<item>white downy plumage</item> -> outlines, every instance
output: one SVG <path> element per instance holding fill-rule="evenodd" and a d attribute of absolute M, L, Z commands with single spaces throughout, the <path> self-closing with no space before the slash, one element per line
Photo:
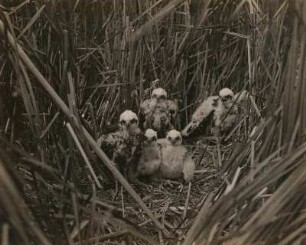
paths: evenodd
<path fill-rule="evenodd" d="M 146 176 L 155 174 L 159 169 L 161 162 L 161 153 L 160 148 L 157 143 L 157 132 L 151 129 L 147 129 L 144 135 L 145 137 L 141 154 L 137 167 L 137 175 L 140 176 Z"/>
<path fill-rule="evenodd" d="M 168 132 L 166 139 L 167 143 L 162 149 L 162 161 L 160 169 L 160 173 L 162 178 L 171 179 L 178 179 L 183 178 L 188 184 L 193 178 L 195 170 L 195 164 L 188 152 L 188 150 L 182 145 L 182 138 L 181 133 L 175 130 L 172 130 Z"/>
<path fill-rule="evenodd" d="M 183 129 L 182 134 L 183 136 L 187 136 L 191 134 L 201 123 L 203 121 L 212 113 L 215 111 L 220 114 L 221 109 L 220 104 L 220 100 L 219 96 L 211 96 L 204 100 L 200 105 L 193 114 L 191 122 Z"/>
<path fill-rule="evenodd" d="M 140 148 L 141 140 L 142 133 L 138 125 L 139 121 L 137 115 L 133 112 L 129 110 L 125 110 L 120 116 L 119 121 L 119 130 L 115 132 L 103 135 L 98 139 L 97 144 L 103 149 L 110 159 L 112 159 L 117 165 L 119 169 L 122 173 L 125 173 L 127 168 L 129 168 L 129 165 L 135 155 L 135 151 Z"/>
<path fill-rule="evenodd" d="M 238 104 L 245 100 L 248 94 L 247 91 L 243 91 L 234 95 L 233 91 L 227 88 L 221 89 L 218 96 L 211 96 L 206 99 L 196 110 L 192 116 L 191 122 L 186 126 L 182 132 L 182 136 L 187 136 L 191 134 L 200 124 L 212 114 L 213 114 L 213 121 L 211 131 L 214 136 L 218 136 L 222 133 L 228 132 L 235 124 L 237 119 L 238 113 L 238 109 L 237 104 Z"/>
<path fill-rule="evenodd" d="M 141 113 L 144 117 L 144 128 L 151 128 L 155 130 L 159 136 L 164 137 L 169 130 L 173 128 L 173 123 L 178 110 L 177 102 L 167 99 L 167 92 L 162 88 L 158 88 L 153 90 L 151 98 L 144 101 L 140 104 Z"/>

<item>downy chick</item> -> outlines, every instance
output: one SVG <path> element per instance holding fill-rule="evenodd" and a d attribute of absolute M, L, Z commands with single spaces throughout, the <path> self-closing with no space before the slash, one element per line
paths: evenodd
<path fill-rule="evenodd" d="M 162 161 L 160 169 L 160 173 L 162 178 L 169 179 L 178 179 L 183 178 L 186 183 L 189 183 L 193 178 L 195 170 L 195 164 L 188 152 L 187 148 L 182 145 L 182 136 L 180 132 L 176 130 L 172 130 L 168 132 L 166 139 L 167 143 L 166 146 L 162 147 Z"/>
<path fill-rule="evenodd" d="M 161 162 L 161 152 L 160 148 L 157 143 L 157 132 L 151 129 L 147 129 L 144 135 L 145 140 L 144 138 L 143 146 L 140 158 L 138 163 L 137 170 L 137 175 L 140 176 L 149 176 L 155 174 L 159 169 Z"/>

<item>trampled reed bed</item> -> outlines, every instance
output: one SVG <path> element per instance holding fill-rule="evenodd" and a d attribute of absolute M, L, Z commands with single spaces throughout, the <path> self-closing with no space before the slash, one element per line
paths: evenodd
<path fill-rule="evenodd" d="M 3 0 L 0 5 L 0 138 L 1 142 L 0 161 L 0 206 L 1 244 L 72 244 L 242 244 L 305 244 L 305 199 L 306 171 L 305 167 L 306 137 L 306 86 L 305 51 L 306 5 L 305 1 L 223 0 L 166 0 L 118 1 L 114 0 L 92 1 L 9 1 Z M 226 86 L 237 92 L 246 89 L 250 94 L 239 122 L 223 143 L 211 143 L 205 135 L 187 140 L 196 162 L 196 174 L 192 184 L 182 187 L 176 183 L 153 182 L 145 187 L 128 183 L 95 142 L 102 133 L 109 132 L 118 122 L 118 117 L 123 110 L 131 109 L 138 113 L 141 100 L 149 97 L 152 89 L 160 86 L 167 90 L 171 98 L 177 100 L 180 108 L 177 125 L 180 130 L 188 123 L 191 115 L 201 101 Z M 114 178 L 121 184 L 116 190 Z"/>

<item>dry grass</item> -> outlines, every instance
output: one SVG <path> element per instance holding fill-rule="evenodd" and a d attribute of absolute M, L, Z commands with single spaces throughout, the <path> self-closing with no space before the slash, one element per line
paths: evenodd
<path fill-rule="evenodd" d="M 231 244 L 235 245 L 258 244 L 305 244 L 305 207 L 306 167 L 305 163 L 306 143 L 306 86 L 305 51 L 306 5 L 305 1 L 223 0 L 199 1 L 167 0 L 45 1 L 4 1 L 0 4 L 0 141 L 0 208 L 1 244 L 60 244 Z M 226 86 L 237 92 L 246 88 L 253 96 L 246 102 L 240 122 L 223 144 L 214 142 L 203 136 L 186 140 L 196 162 L 197 168 L 195 179 L 190 186 L 156 180 L 146 186 L 130 185 L 110 162 L 104 153 L 95 143 L 95 139 L 116 124 L 118 116 L 124 109 L 138 110 L 140 101 L 148 96 L 155 86 L 165 87 L 173 99 L 177 99 L 181 108 L 177 122 L 178 128 L 184 127 L 199 102 Z M 120 182 L 119 188 L 115 189 L 114 178 Z"/>

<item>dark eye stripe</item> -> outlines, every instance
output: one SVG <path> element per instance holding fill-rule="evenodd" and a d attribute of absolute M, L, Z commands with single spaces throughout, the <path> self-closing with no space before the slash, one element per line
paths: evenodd
<path fill-rule="evenodd" d="M 228 95 L 224 97 L 221 99 L 224 100 L 232 99 L 232 96 L 230 95 Z"/>
<path fill-rule="evenodd" d="M 131 123 L 137 123 L 139 121 L 137 119 L 133 119 L 132 118 Z"/>

